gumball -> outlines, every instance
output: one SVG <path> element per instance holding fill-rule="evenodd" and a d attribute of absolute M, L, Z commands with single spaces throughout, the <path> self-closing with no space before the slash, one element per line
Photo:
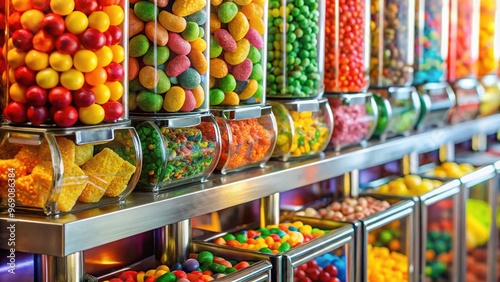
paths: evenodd
<path fill-rule="evenodd" d="M 27 117 L 30 122 L 35 125 L 40 125 L 44 123 L 48 118 L 49 114 L 47 108 L 43 106 L 36 107 L 34 106 L 30 106 L 27 110 Z"/>
<path fill-rule="evenodd" d="M 55 123 L 59 126 L 64 127 L 68 127 L 74 125 L 78 120 L 78 112 L 75 108 L 71 106 L 67 106 L 66 108 L 60 109 L 55 110 L 53 117 Z"/>
<path fill-rule="evenodd" d="M 62 109 L 63 108 L 70 105 L 72 101 L 72 96 L 71 92 L 67 89 L 59 86 L 54 88 L 50 90 L 48 95 L 48 99 L 52 106 Z"/>
<path fill-rule="evenodd" d="M 75 3 L 74 0 L 51 0 L 50 3 L 50 7 L 53 12 L 59 15 L 65 16 L 69 14 L 73 11 L 75 7 Z"/>
<path fill-rule="evenodd" d="M 59 82 L 59 75 L 56 71 L 51 68 L 47 68 L 40 71 L 36 74 L 36 83 L 41 87 L 45 89 L 49 89 L 55 87 Z"/>
<path fill-rule="evenodd" d="M 12 43 L 14 47 L 22 51 L 27 51 L 33 48 L 32 43 L 33 36 L 31 32 L 25 29 L 20 29 L 13 32 L 11 39 L 12 37 Z"/>
<path fill-rule="evenodd" d="M 87 50 L 79 50 L 74 56 L 73 63 L 76 69 L 82 72 L 90 72 L 94 70 L 97 66 L 98 62 L 98 59 L 95 53 L 91 51 Z"/>
<path fill-rule="evenodd" d="M 61 85 L 65 87 L 70 90 L 77 90 L 81 88 L 84 84 L 85 83 L 85 79 L 83 73 L 75 69 L 71 69 L 67 71 L 62 73 L 60 77 Z"/>
<path fill-rule="evenodd" d="M 86 49 L 94 51 L 98 50 L 106 44 L 106 38 L 104 34 L 100 31 L 94 28 L 88 28 L 88 29 L 84 31 L 81 35 L 81 43 Z"/>
<path fill-rule="evenodd" d="M 76 35 L 69 33 L 64 33 L 57 38 L 55 42 L 55 46 L 58 51 L 62 53 L 67 54 L 74 55 L 80 48 L 80 43 L 78 38 Z"/>
<path fill-rule="evenodd" d="M 118 26 L 119 25 L 123 22 L 125 17 L 123 9 L 120 6 L 116 5 L 105 6 L 103 5 L 102 11 L 108 15 L 110 21 L 110 25 L 114 26 Z"/>
<path fill-rule="evenodd" d="M 27 89 L 26 94 L 26 100 L 27 104 L 31 105 L 36 107 L 43 106 L 46 104 L 48 96 L 46 90 L 38 86 L 32 86 Z"/>
<path fill-rule="evenodd" d="M 20 21 L 21 15 L 22 14 L 18 12 L 14 12 L 10 14 L 8 18 L 8 25 L 10 30 L 17 30 L 22 29 L 22 26 Z"/>
<path fill-rule="evenodd" d="M 96 96 L 96 103 L 99 104 L 103 104 L 109 101 L 111 94 L 110 90 L 106 85 L 102 84 L 94 87 L 90 89 Z"/>
<path fill-rule="evenodd" d="M 108 81 L 118 81 L 124 78 L 124 71 L 123 67 L 119 64 L 112 62 L 112 63 L 108 65 L 105 69 L 107 72 L 108 77 Z"/>
<path fill-rule="evenodd" d="M 124 60 L 125 56 L 125 52 L 122 46 L 120 45 L 114 45 L 110 46 L 110 50 L 111 49 L 113 53 L 113 57 L 112 61 L 115 63 L 122 63 Z"/>
<path fill-rule="evenodd" d="M 47 11 L 50 7 L 50 0 L 32 0 L 32 5 L 34 9 L 36 9 L 40 11 Z"/>
<path fill-rule="evenodd" d="M 75 34 L 79 34 L 83 32 L 87 29 L 89 23 L 88 20 L 87 16 L 82 12 L 78 11 L 74 11 L 68 15 L 65 19 L 66 29 L 71 33 Z"/>
<path fill-rule="evenodd" d="M 110 82 L 109 81 L 104 84 L 109 88 L 110 92 L 110 100 L 118 101 L 123 95 L 124 91 L 124 88 L 121 82 L 118 81 Z"/>
<path fill-rule="evenodd" d="M 25 12 L 21 15 L 20 20 L 21 24 L 24 29 L 28 30 L 33 33 L 36 33 L 41 28 L 39 27 L 43 25 L 44 15 L 41 11 L 33 9 Z"/>
<path fill-rule="evenodd" d="M 100 31 L 100 32 L 104 32 L 107 31 L 110 25 L 110 17 L 105 12 L 101 11 L 95 11 L 90 14 L 90 15 L 88 19 L 88 24 L 90 28 L 94 28 Z"/>
<path fill-rule="evenodd" d="M 122 40 L 123 34 L 120 28 L 116 26 L 113 25 L 108 28 L 108 30 L 104 33 L 110 35 L 111 41 L 107 43 L 109 44 L 107 45 L 112 45 L 117 44 Z"/>
<path fill-rule="evenodd" d="M 62 72 L 66 71 L 72 68 L 73 64 L 73 60 L 70 54 L 64 54 L 58 51 L 54 51 L 49 57 L 49 63 L 52 68 L 57 71 Z"/>
<path fill-rule="evenodd" d="M 26 121 L 27 119 L 27 110 L 25 106 L 21 103 L 17 102 L 10 102 L 4 109 L 3 113 L 6 119 L 7 119 L 15 123 L 22 123 Z"/>
<path fill-rule="evenodd" d="M 123 116 L 124 112 L 124 108 L 122 104 L 118 102 L 114 101 L 109 101 L 102 105 L 103 110 L 104 108 L 105 115 L 104 120 L 109 122 L 118 120 L 119 119 Z"/>
<path fill-rule="evenodd" d="M 74 91 L 73 96 L 73 101 L 76 106 L 81 107 L 87 107 L 95 103 L 95 94 L 89 89 L 84 88 Z"/>
<path fill-rule="evenodd" d="M 103 47 L 96 51 L 95 50 L 95 54 L 97 57 L 98 61 L 97 66 L 100 67 L 105 67 L 109 65 L 112 61 L 113 57 L 113 51 L 107 46 L 103 46 Z"/>
<path fill-rule="evenodd" d="M 41 52 L 49 53 L 55 46 L 55 40 L 50 36 L 44 30 L 40 30 L 34 35 L 33 40 L 33 48 Z"/>
<path fill-rule="evenodd" d="M 107 79 L 107 72 L 101 67 L 97 67 L 96 69 L 90 72 L 86 73 L 85 74 L 85 82 L 92 86 L 97 86 L 105 83 Z"/>
<path fill-rule="evenodd" d="M 10 99 L 16 102 L 25 103 L 26 103 L 26 95 L 27 87 L 19 84 L 18 83 L 14 83 L 10 86 L 9 91 L 9 95 Z"/>
<path fill-rule="evenodd" d="M 21 12 L 26 11 L 32 8 L 32 4 L 31 1 L 21 0 L 11 0 L 10 3 L 14 9 L 16 11 L 17 11 Z"/>
<path fill-rule="evenodd" d="M 98 2 L 95 0 L 75 0 L 75 10 L 82 12 L 86 15 L 90 15 L 92 12 L 97 10 L 99 6 Z"/>
<path fill-rule="evenodd" d="M 24 66 L 17 68 L 14 73 L 15 81 L 22 85 L 29 86 L 33 85 L 36 83 L 35 76 L 35 72 L 28 67 L 27 66 Z"/>
<path fill-rule="evenodd" d="M 80 107 L 78 113 L 79 111 L 79 118 L 82 123 L 89 125 L 93 125 L 101 123 L 104 120 L 105 114 L 104 110 L 102 106 L 97 104 L 92 104 L 91 106 L 85 107 Z"/>
<path fill-rule="evenodd" d="M 25 65 L 26 52 L 20 51 L 14 48 L 8 51 L 7 60 L 8 64 L 10 67 L 15 69 L 24 65 Z"/>
<path fill-rule="evenodd" d="M 60 15 L 52 13 L 45 15 L 41 23 L 41 28 L 49 35 L 54 37 L 55 38 L 59 36 L 64 33 L 65 29 L 65 21 Z"/>

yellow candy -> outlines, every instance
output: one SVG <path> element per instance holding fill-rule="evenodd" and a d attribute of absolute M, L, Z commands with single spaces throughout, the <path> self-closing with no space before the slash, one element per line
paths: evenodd
<path fill-rule="evenodd" d="M 35 33 L 40 29 L 41 23 L 44 19 L 44 15 L 41 11 L 33 9 L 25 12 L 21 15 L 20 20 L 21 24 L 23 28 Z"/>
<path fill-rule="evenodd" d="M 32 4 L 31 1 L 21 0 L 11 0 L 10 2 L 13 7 L 16 11 L 21 11 L 19 12 L 26 11 L 32 8 Z"/>
<path fill-rule="evenodd" d="M 206 1 L 204 0 L 176 0 L 173 5 L 172 8 L 173 13 L 178 16 L 183 17 L 190 15 L 202 9 L 206 6 Z"/>
<path fill-rule="evenodd" d="M 250 42 L 245 38 L 242 39 L 236 42 L 237 43 L 237 47 L 235 52 L 225 52 L 224 54 L 224 58 L 226 62 L 232 65 L 237 65 L 243 62 L 247 57 L 250 50 Z"/>
<path fill-rule="evenodd" d="M 7 57 L 8 65 L 12 68 L 16 69 L 20 67 L 25 65 L 26 52 L 17 51 L 17 49 L 12 49 L 8 51 Z"/>
<path fill-rule="evenodd" d="M 86 30 L 89 24 L 87 16 L 83 13 L 79 11 L 72 11 L 65 19 L 66 29 L 70 32 L 74 34 L 79 34 Z"/>
<path fill-rule="evenodd" d="M 51 68 L 47 68 L 40 71 L 36 74 L 36 81 L 39 86 L 45 89 L 49 89 L 55 87 L 59 82 L 59 75 L 56 71 Z"/>
<path fill-rule="evenodd" d="M 89 50 L 79 50 L 74 56 L 74 58 L 73 63 L 76 69 L 82 72 L 90 72 L 94 70 L 98 65 L 98 59 L 97 55 L 93 52 Z"/>
<path fill-rule="evenodd" d="M 168 112 L 178 112 L 184 104 L 186 96 L 185 97 L 185 92 L 181 87 L 175 86 L 169 89 L 166 93 L 164 99 L 163 108 Z"/>
<path fill-rule="evenodd" d="M 250 27 L 248 20 L 242 12 L 238 12 L 231 22 L 229 22 L 228 27 L 230 33 L 236 42 L 237 41 L 238 41 L 245 37 Z"/>
<path fill-rule="evenodd" d="M 26 95 L 27 87 L 24 86 L 17 83 L 15 83 L 11 85 L 9 89 L 9 96 L 12 100 L 16 102 L 25 103 L 27 102 L 26 97 Z"/>
<path fill-rule="evenodd" d="M 113 81 L 115 82 L 106 82 L 105 85 L 109 88 L 110 92 L 110 100 L 117 101 L 122 97 L 124 92 L 124 88 L 122 84 L 118 81 Z"/>
<path fill-rule="evenodd" d="M 110 24 L 116 26 L 120 25 L 123 21 L 125 17 L 123 9 L 120 6 L 116 5 L 111 5 L 109 6 L 103 7 L 102 11 L 107 14 L 110 20 Z"/>
<path fill-rule="evenodd" d="M 122 63 L 125 57 L 125 52 L 122 46 L 115 44 L 116 45 L 112 45 L 108 48 L 110 48 L 113 54 L 112 62 L 118 63 Z"/>
<path fill-rule="evenodd" d="M 31 69 L 35 71 L 38 71 L 47 68 L 49 64 L 49 57 L 47 53 L 36 51 L 38 50 L 31 50 L 26 54 L 25 61 L 26 65 Z"/>
<path fill-rule="evenodd" d="M 49 63 L 52 68 L 57 71 L 62 72 L 66 71 L 72 68 L 73 64 L 73 61 L 71 55 L 61 53 L 58 51 L 54 51 L 49 57 Z"/>
<path fill-rule="evenodd" d="M 85 80 L 83 73 L 79 71 L 74 69 L 70 69 L 70 70 L 63 72 L 60 77 L 61 85 L 70 90 L 77 90 L 81 88 L 84 84 Z"/>
<path fill-rule="evenodd" d="M 235 106 L 239 105 L 239 101 L 240 101 L 238 94 L 234 92 L 228 92 L 230 93 L 225 93 L 225 96 L 222 102 L 221 101 L 221 105 L 226 105 Z"/>
<path fill-rule="evenodd" d="M 103 32 L 107 31 L 110 25 L 110 17 L 105 12 L 101 11 L 96 11 L 91 13 L 88 19 L 88 24 L 90 28 L 94 28 L 102 32 Z"/>
<path fill-rule="evenodd" d="M 109 100 L 111 96 L 111 92 L 109 88 L 104 84 L 103 84 L 91 88 L 92 92 L 95 94 L 96 98 L 95 102 L 98 104 L 103 104 L 109 101 Z"/>
<path fill-rule="evenodd" d="M 107 46 L 104 46 L 99 49 L 100 50 L 95 51 L 95 55 L 97 56 L 98 63 L 97 61 L 97 67 L 105 67 L 109 65 L 112 62 L 113 58 L 113 52 L 111 48 Z"/>
<path fill-rule="evenodd" d="M 75 4 L 74 0 L 51 0 L 50 3 L 50 7 L 53 13 L 65 16 L 69 14 L 74 11 Z"/>
<path fill-rule="evenodd" d="M 95 104 L 94 104 L 87 107 L 80 107 L 79 110 L 79 120 L 83 123 L 89 125 L 93 125 L 101 123 L 104 119 L 105 114 L 104 110 L 101 105 Z"/>
<path fill-rule="evenodd" d="M 248 82 L 248 83 L 244 89 L 239 95 L 239 99 L 241 100 L 245 100 L 250 98 L 254 95 L 258 88 L 258 83 L 256 80 L 252 79 L 251 78 Z"/>

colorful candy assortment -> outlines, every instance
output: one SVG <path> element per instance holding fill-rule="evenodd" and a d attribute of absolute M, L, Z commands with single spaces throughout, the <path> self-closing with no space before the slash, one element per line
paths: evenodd
<path fill-rule="evenodd" d="M 401 245 L 401 222 L 398 220 L 390 223 L 381 228 L 376 229 L 368 233 L 368 244 L 377 247 L 383 247 L 387 248 L 391 251 L 396 252 L 402 252 Z"/>
<path fill-rule="evenodd" d="M 453 260 L 452 245 L 452 230 L 443 231 L 430 227 L 427 236 L 427 241 L 425 257 L 426 261 L 425 270 L 425 275 L 433 281 L 448 281 L 453 280 L 450 276 L 450 269 L 452 269 Z"/>
<path fill-rule="evenodd" d="M 320 96 L 323 91 L 321 83 L 323 67 L 319 52 L 319 48 L 321 16 L 324 10 L 324 0 L 299 0 L 291 1 L 269 0 L 269 7 L 268 22 L 269 32 L 268 39 L 267 88 L 266 94 L 270 97 L 295 97 L 299 98 Z"/>
<path fill-rule="evenodd" d="M 217 122 L 219 126 L 221 134 L 221 141 L 222 145 L 221 154 L 217 167 L 217 169 L 223 172 L 240 169 L 252 166 L 259 166 L 265 163 L 270 158 L 275 142 L 275 134 L 274 129 L 268 127 L 265 123 L 261 123 L 265 117 L 258 118 L 254 118 L 243 120 L 226 120 L 222 118 L 217 118 Z"/>
<path fill-rule="evenodd" d="M 344 256 L 339 257 L 331 253 L 327 253 L 300 266 L 294 269 L 293 282 L 311 281 L 312 282 L 322 282 L 326 281 L 331 282 L 346 282 L 346 257 Z"/>
<path fill-rule="evenodd" d="M 452 9 L 451 12 L 452 13 L 451 17 L 456 16 L 456 21 L 450 24 L 450 42 L 454 43 L 449 45 L 449 59 L 448 78 L 447 80 L 452 82 L 464 78 L 475 77 L 477 68 L 477 48 L 478 39 L 473 37 L 474 35 L 473 28 L 476 24 L 474 14 L 478 12 L 476 8 L 475 0 L 454 0 L 456 2 L 456 10 Z"/>
<path fill-rule="evenodd" d="M 127 98 L 124 94 L 124 88 L 121 82 L 125 74 L 125 68 L 121 65 L 125 56 L 122 44 L 122 31 L 121 26 L 125 18 L 125 14 L 119 0 L 102 1 L 64 0 L 36 1 L 10 0 L 11 9 L 8 16 L 9 28 L 9 42 L 6 54 L 9 68 L 3 79 L 7 83 L 8 103 L 4 110 L 5 117 L 12 122 L 17 123 L 29 122 L 33 125 L 52 124 L 62 127 L 68 127 L 77 124 L 94 125 L 106 121 L 115 121 L 123 117 L 125 110 L 121 101 Z"/>
<path fill-rule="evenodd" d="M 154 113 L 159 112 L 167 113 L 190 112 L 197 110 L 207 110 L 209 105 L 205 101 L 208 84 L 208 65 L 207 36 L 205 32 L 208 26 L 207 4 L 205 0 L 177 0 L 173 1 L 157 0 L 153 1 L 139 0 L 134 0 L 130 2 L 129 21 L 129 70 L 128 77 L 130 81 L 130 110 L 134 112 Z"/>
<path fill-rule="evenodd" d="M 334 148 L 337 151 L 345 147 L 358 144 L 370 138 L 374 130 L 377 123 L 377 109 L 372 102 L 371 94 L 361 98 L 362 102 L 354 102 L 355 98 L 350 101 L 348 97 L 346 102 L 342 97 L 330 97 L 328 98 L 330 106 L 334 115 L 334 124 L 333 131 L 330 142 L 330 147 Z"/>
<path fill-rule="evenodd" d="M 409 7 L 409 1 L 405 0 L 375 0 L 371 2 L 371 25 L 370 23 L 371 36 L 370 85 L 375 87 L 394 86 L 400 86 L 411 85 L 413 78 L 412 62 L 408 61 L 413 57 L 413 47 L 408 39 L 413 37 L 413 32 L 414 22 L 409 20 L 414 17 L 409 13 L 414 13 L 414 7 Z"/>
<path fill-rule="evenodd" d="M 443 1 L 424 1 L 424 11 L 417 11 L 416 31 L 415 54 L 415 71 L 413 85 L 419 85 L 430 82 L 439 82 L 445 79 L 446 56 L 442 52 L 443 46 L 447 46 L 448 37 L 443 36 L 449 32 L 444 33 L 443 28 L 448 29 L 448 9 L 447 2 Z M 423 17 L 419 17 L 419 12 L 423 12 Z"/>
<path fill-rule="evenodd" d="M 409 267 L 409 262 L 407 256 L 398 252 L 391 251 L 387 248 L 383 247 L 376 247 L 368 244 L 368 262 L 367 281 L 372 282 L 398 281 L 405 282 L 409 281 L 408 273 Z"/>
<path fill-rule="evenodd" d="M 365 91 L 368 87 L 368 66 L 365 57 L 365 48 L 369 41 L 365 36 L 365 29 L 368 25 L 365 21 L 365 1 L 361 0 L 356 0 L 352 1 L 342 0 L 337 1 L 331 0 L 326 0 L 325 41 L 325 64 L 324 83 L 326 92 L 360 92 Z"/>
<path fill-rule="evenodd" d="M 215 167 L 214 159 L 216 160 L 219 154 L 218 143 L 219 142 L 214 133 L 216 129 L 214 123 L 205 121 L 196 126 L 183 128 L 168 128 L 162 121 L 156 121 L 159 130 L 149 122 L 142 123 L 137 125 L 136 129 L 140 137 L 143 155 L 143 168 L 139 182 L 142 188 L 149 189 L 157 187 L 162 188 L 186 183 L 188 181 L 196 181 L 207 177 Z M 214 138 L 207 137 L 212 135 Z"/>
<path fill-rule="evenodd" d="M 409 133 L 418 119 L 419 115 L 419 111 L 416 110 L 420 108 L 420 102 L 410 97 L 416 93 L 412 90 L 408 90 L 408 93 L 400 93 L 404 95 L 399 95 L 399 93 L 395 93 L 391 94 L 386 92 L 383 90 L 377 90 L 377 93 L 383 95 L 373 95 L 376 102 L 379 115 L 377 126 L 375 130 L 375 135 L 379 136 L 403 134 Z M 391 105 L 391 109 L 388 108 L 383 99 L 389 99 Z M 419 105 L 415 104 L 416 101 Z"/>
<path fill-rule="evenodd" d="M 170 266 L 164 265 L 160 265 L 155 269 L 151 269 L 147 271 L 137 271 L 131 270 L 121 273 L 118 278 L 113 278 L 103 282 L 203 282 L 212 281 L 232 273 L 250 266 L 251 265 L 248 261 L 227 260 L 221 257 L 215 256 L 210 251 L 203 251 L 198 254 L 192 254 L 190 258 L 183 263 L 177 262 Z"/>
<path fill-rule="evenodd" d="M 263 49 L 264 45 L 263 36 L 265 32 L 264 14 L 265 0 L 239 0 L 235 1 L 221 0 L 215 0 L 211 2 L 210 23 L 210 105 L 235 106 L 242 104 L 259 104 L 264 102 L 264 62 Z"/>
<path fill-rule="evenodd" d="M 495 29 L 495 25 L 498 26 L 497 21 L 499 20 L 496 16 L 496 12 L 497 6 L 496 1 L 481 0 L 480 3 L 480 19 L 479 23 L 480 27 L 479 34 L 479 50 L 480 50 L 478 59 L 477 72 L 478 77 L 490 74 L 495 74 L 499 67 L 499 57 L 498 50 L 496 50 L 498 43 L 495 43 L 495 32 L 500 32 Z"/>
<path fill-rule="evenodd" d="M 295 247 L 322 236 L 328 232 L 317 228 L 314 228 L 310 225 L 305 224 L 300 221 L 296 221 L 292 223 L 281 223 L 278 225 L 272 225 L 256 230 L 243 230 L 235 234 L 229 233 L 221 237 L 216 238 L 214 241 L 215 244 L 257 251 L 270 254 L 277 254 L 285 252 Z"/>

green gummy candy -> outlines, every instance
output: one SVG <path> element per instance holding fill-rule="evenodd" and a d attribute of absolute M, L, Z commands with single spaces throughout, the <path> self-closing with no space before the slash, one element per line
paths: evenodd
<path fill-rule="evenodd" d="M 197 87 L 200 84 L 201 80 L 200 74 L 194 69 L 192 68 L 188 68 L 187 70 L 182 73 L 177 77 L 179 83 L 183 88 L 188 89 L 193 89 Z"/>
<path fill-rule="evenodd" d="M 219 105 L 224 100 L 225 96 L 223 91 L 219 89 L 215 88 L 216 89 L 211 89 L 209 93 L 210 99 L 210 105 Z"/>
<path fill-rule="evenodd" d="M 250 46 L 250 48 L 249 53 L 247 57 L 255 64 L 261 61 L 261 57 L 262 57 L 260 52 L 256 47 L 252 46 Z"/>
<path fill-rule="evenodd" d="M 148 51 L 146 53 L 143 58 L 143 61 L 145 65 L 153 66 L 155 67 L 167 63 L 165 62 L 169 59 L 170 53 L 170 51 L 168 47 L 164 46 L 158 46 L 154 47 L 150 47 Z"/>
<path fill-rule="evenodd" d="M 141 35 L 137 35 L 130 39 L 129 44 L 129 55 L 132 57 L 139 57 L 145 55 L 149 49 L 150 45 L 148 38 L 144 35 L 140 34 Z"/>
<path fill-rule="evenodd" d="M 219 85 L 220 89 L 225 93 L 233 92 L 236 87 L 236 80 L 233 75 L 229 74 L 220 80 Z"/>
<path fill-rule="evenodd" d="M 171 85 L 169 78 L 163 70 L 158 70 L 158 76 L 159 78 L 158 83 L 155 89 L 154 89 L 156 93 L 161 94 L 165 93 L 170 89 Z"/>
<path fill-rule="evenodd" d="M 157 6 L 153 3 L 146 1 L 139 1 L 141 2 L 137 2 L 134 6 L 134 12 L 137 17 L 141 20 L 145 22 L 151 21 L 155 21 L 159 11 L 158 12 Z"/>
<path fill-rule="evenodd" d="M 146 112 L 156 112 L 160 111 L 163 105 L 163 99 L 161 95 L 157 94 L 147 91 L 143 91 L 141 92 L 140 92 L 136 99 L 137 105 L 140 109 Z"/>
<path fill-rule="evenodd" d="M 211 36 L 210 41 L 210 58 L 217 58 L 221 54 L 223 50 L 222 48 L 215 39 L 214 36 Z"/>
<path fill-rule="evenodd" d="M 199 27 L 197 23 L 193 22 L 188 22 L 186 26 L 186 28 L 181 34 L 181 35 L 186 41 L 191 42 L 197 39 L 199 34 Z"/>
<path fill-rule="evenodd" d="M 263 68 L 261 64 L 255 64 L 253 67 L 252 72 L 249 78 L 252 79 L 258 80 L 262 79 L 263 75 Z"/>
<path fill-rule="evenodd" d="M 200 26 L 199 29 L 198 36 L 199 38 L 203 38 L 204 34 L 205 36 L 204 28 Z"/>
<path fill-rule="evenodd" d="M 235 3 L 231 2 L 223 2 L 219 7 L 218 12 L 218 16 L 221 22 L 224 23 L 228 23 L 235 17 L 239 10 L 237 5 Z"/>

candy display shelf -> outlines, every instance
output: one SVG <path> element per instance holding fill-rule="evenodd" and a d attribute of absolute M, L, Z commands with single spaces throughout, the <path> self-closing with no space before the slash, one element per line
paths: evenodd
<path fill-rule="evenodd" d="M 15 222 L 16 230 L 16 250 L 20 251 L 58 256 L 65 256 L 173 223 L 258 199 L 277 193 L 307 185 L 338 176 L 353 170 L 367 168 L 399 159 L 413 152 L 422 153 L 437 149 L 444 144 L 464 142 L 479 134 L 492 134 L 500 130 L 500 114 L 490 116 L 455 125 L 380 142 L 375 140 L 369 142 L 365 148 L 357 147 L 338 152 L 327 152 L 311 159 L 288 162 L 269 162 L 264 169 L 255 169 L 223 176 L 214 174 L 207 183 L 182 186 L 154 196 L 150 193 L 132 193 L 124 203 L 56 217 L 49 217 L 16 213 L 14 218 L 9 218 L 6 213 L 0 214 L 0 248 L 8 249 L 9 225 Z M 51 240 L 39 240 L 42 233 Z"/>

